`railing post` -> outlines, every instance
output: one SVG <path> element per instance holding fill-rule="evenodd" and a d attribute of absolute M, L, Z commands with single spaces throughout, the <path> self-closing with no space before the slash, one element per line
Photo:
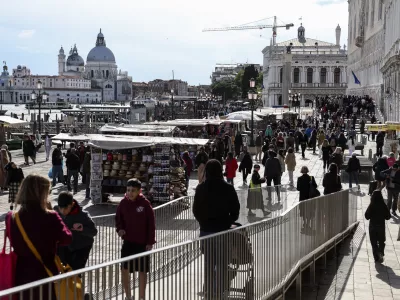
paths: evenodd
<path fill-rule="evenodd" d="M 310 284 L 311 286 L 315 286 L 316 281 L 315 270 L 316 269 L 315 266 L 316 261 L 315 260 L 315 254 L 313 257 L 313 261 L 311 265 L 310 266 Z"/>
<path fill-rule="evenodd" d="M 301 268 L 300 268 L 298 276 L 296 278 L 296 300 L 301 300 L 302 292 L 302 272 Z"/>

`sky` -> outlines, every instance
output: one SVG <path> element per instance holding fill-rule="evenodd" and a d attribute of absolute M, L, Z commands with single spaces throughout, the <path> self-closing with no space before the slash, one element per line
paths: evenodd
<path fill-rule="evenodd" d="M 342 29 L 341 45 L 347 44 L 347 35 L 348 9 L 346 0 L 254 0 L 250 1 L 206 0 L 199 1 L 187 0 L 153 0 L 139 1 L 115 0 L 111 1 L 97 0 L 72 0 L 66 1 L 42 0 L 19 0 L 17 5 L 9 5 L 6 10 L 0 10 L 0 61 L 6 61 L 10 70 L 18 65 L 26 65 L 34 75 L 56 75 L 58 71 L 58 52 L 62 44 L 67 53 L 74 44 L 85 61 L 88 53 L 95 45 L 96 37 L 101 27 L 107 44 L 114 53 L 118 68 L 128 72 L 135 82 L 147 82 L 154 79 L 172 79 L 172 69 L 176 79 L 187 81 L 190 85 L 210 84 L 210 76 L 217 63 L 263 63 L 262 49 L 270 44 L 273 29 L 219 32 L 201 32 L 204 28 L 262 24 L 273 25 L 273 16 L 277 16 L 279 25 L 294 23 L 292 29 L 278 28 L 277 42 L 281 42 L 297 37 L 297 28 L 303 23 L 306 37 L 335 43 L 335 28 L 339 23 Z"/>

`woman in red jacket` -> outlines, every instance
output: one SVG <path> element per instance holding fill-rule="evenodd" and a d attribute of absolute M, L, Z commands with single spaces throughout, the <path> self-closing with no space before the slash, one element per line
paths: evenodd
<path fill-rule="evenodd" d="M 225 169 L 225 175 L 227 179 L 227 182 L 233 185 L 234 185 L 234 179 L 236 176 L 236 170 L 238 169 L 238 165 L 237 161 L 234 157 L 232 152 L 229 152 L 225 163 L 226 164 Z"/>
<path fill-rule="evenodd" d="M 55 257 L 58 246 L 66 246 L 72 242 L 72 234 L 60 217 L 55 211 L 51 210 L 51 206 L 48 200 L 50 189 L 50 181 L 42 176 L 30 174 L 22 182 L 16 201 L 21 207 L 18 213 L 20 218 L 21 223 L 28 237 L 40 255 L 45 266 L 52 272 L 54 276 L 59 274 L 55 261 Z M 24 240 L 20 231 L 11 212 L 6 217 L 6 225 L 10 217 L 12 218 L 9 230 L 11 237 L 11 243 L 17 256 L 16 273 L 15 284 L 16 286 L 47 278 L 48 275 L 43 265 L 34 255 Z M 20 299 L 56 299 L 52 283 L 45 286 L 40 290 L 36 288 L 24 291 Z M 52 296 L 49 295 L 49 286 L 52 291 Z"/>

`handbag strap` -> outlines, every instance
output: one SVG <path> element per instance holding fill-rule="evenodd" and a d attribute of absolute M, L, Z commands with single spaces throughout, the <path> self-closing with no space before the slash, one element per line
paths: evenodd
<path fill-rule="evenodd" d="M 15 217 L 16 223 L 23 238 L 25 242 L 38 261 L 42 264 L 46 271 L 50 278 L 51 277 L 54 275 L 52 273 L 45 265 L 40 254 L 38 252 L 26 233 L 20 219 L 18 212 L 16 214 L 15 212 Z"/>
<path fill-rule="evenodd" d="M 10 231 L 11 229 L 11 225 L 12 213 L 9 213 L 8 215 L 8 219 L 7 219 L 5 232 L 4 237 L 4 239 L 2 253 L 5 253 L 6 249 L 7 238 L 9 241 L 9 243 L 12 248 L 11 235 Z"/>

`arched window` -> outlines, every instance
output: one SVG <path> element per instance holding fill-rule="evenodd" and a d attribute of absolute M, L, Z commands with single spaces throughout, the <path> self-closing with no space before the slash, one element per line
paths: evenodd
<path fill-rule="evenodd" d="M 95 71 L 91 70 L 91 78 L 95 77 L 94 76 L 94 72 Z"/>
<path fill-rule="evenodd" d="M 281 80 L 278 82 L 282 83 L 283 81 L 283 68 L 280 68 L 280 76 L 279 74 L 280 78 L 279 80 Z"/>
<path fill-rule="evenodd" d="M 321 68 L 320 75 L 320 83 L 322 84 L 326 84 L 326 80 L 327 70 L 326 68 Z"/>
<path fill-rule="evenodd" d="M 105 88 L 109 88 L 112 89 L 112 86 L 109 84 L 108 83 L 105 87 Z"/>
<path fill-rule="evenodd" d="M 76 71 L 79 71 L 79 68 L 77 66 Z"/>
<path fill-rule="evenodd" d="M 103 79 L 105 77 L 105 73 L 103 69 L 102 71 Z"/>
<path fill-rule="evenodd" d="M 299 83 L 300 81 L 300 72 L 299 68 L 295 68 L 294 71 L 294 83 Z"/>
<path fill-rule="evenodd" d="M 109 76 L 109 70 L 107 70 L 106 73 L 106 78 L 110 77 Z"/>
<path fill-rule="evenodd" d="M 81 95 L 77 94 L 77 98 L 78 97 Z"/>
<path fill-rule="evenodd" d="M 341 74 L 340 68 L 335 68 L 334 73 L 334 84 L 340 84 L 340 74 L 341 76 L 340 72 Z"/>
<path fill-rule="evenodd" d="M 278 100 L 278 105 L 282 105 L 282 95 L 279 95 Z"/>
<path fill-rule="evenodd" d="M 308 84 L 312 84 L 313 82 L 313 70 L 312 68 L 308 68 L 307 71 L 307 82 Z"/>

